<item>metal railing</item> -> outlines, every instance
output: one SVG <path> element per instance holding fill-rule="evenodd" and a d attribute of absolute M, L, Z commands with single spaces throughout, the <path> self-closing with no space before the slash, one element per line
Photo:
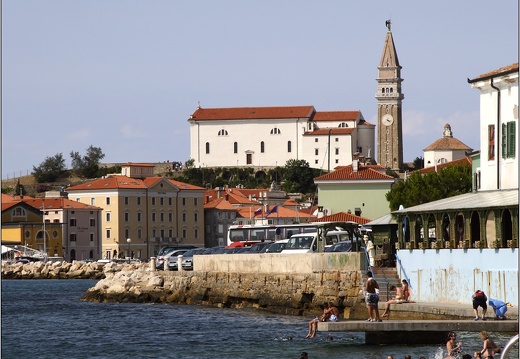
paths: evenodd
<path fill-rule="evenodd" d="M 403 274 L 404 278 L 407 282 L 409 287 L 412 288 L 412 285 L 409 279 L 403 266 L 402 265 L 400 258 L 399 258 L 397 253 L 396 252 L 395 256 L 398 263 L 399 267 Z"/>

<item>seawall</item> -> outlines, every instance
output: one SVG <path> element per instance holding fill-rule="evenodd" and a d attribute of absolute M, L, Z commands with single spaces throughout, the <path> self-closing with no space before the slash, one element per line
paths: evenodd
<path fill-rule="evenodd" d="M 26 263 L 17 263 L 11 264 L 2 260 L 1 275 L 2 279 L 101 279 L 105 277 L 104 273 L 105 265 L 101 263 L 93 262 L 88 263 L 79 261 L 73 261 L 72 263 L 64 262 L 43 262 L 39 261 Z"/>

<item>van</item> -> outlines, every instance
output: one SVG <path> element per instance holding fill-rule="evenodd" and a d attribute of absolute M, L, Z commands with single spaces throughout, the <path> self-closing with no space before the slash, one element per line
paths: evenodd
<path fill-rule="evenodd" d="M 312 253 L 317 252 L 317 233 L 305 233 L 293 235 L 289 240 L 282 251 L 283 254 L 288 253 Z M 330 231 L 326 233 L 325 242 L 325 248 L 327 248 L 338 242 L 345 241 L 350 239 L 349 232 L 345 231 Z"/>

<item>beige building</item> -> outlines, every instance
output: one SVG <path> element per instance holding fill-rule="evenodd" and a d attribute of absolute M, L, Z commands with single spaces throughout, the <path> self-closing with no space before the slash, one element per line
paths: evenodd
<path fill-rule="evenodd" d="M 178 243 L 204 246 L 204 213 L 203 204 L 204 188 L 160 177 L 153 177 L 153 167 L 148 164 L 139 164 L 129 163 L 122 165 L 122 173 L 127 175 L 113 175 L 75 186 L 67 188 L 70 199 L 102 208 L 101 222 L 102 252 L 102 257 L 108 259 L 130 257 L 140 259 L 147 259 L 157 254 L 161 247 Z"/>

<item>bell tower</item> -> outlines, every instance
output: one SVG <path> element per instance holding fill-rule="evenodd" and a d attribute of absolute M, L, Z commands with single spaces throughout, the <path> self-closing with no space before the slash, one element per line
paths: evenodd
<path fill-rule="evenodd" d="M 378 89 L 376 95 L 378 109 L 377 114 L 378 121 L 377 126 L 378 155 L 377 162 L 382 166 L 397 171 L 401 170 L 403 166 L 402 120 L 402 101 L 404 98 L 401 87 L 402 80 L 401 71 L 391 31 L 391 20 L 386 21 L 387 32 L 382 54 L 378 70 Z"/>

